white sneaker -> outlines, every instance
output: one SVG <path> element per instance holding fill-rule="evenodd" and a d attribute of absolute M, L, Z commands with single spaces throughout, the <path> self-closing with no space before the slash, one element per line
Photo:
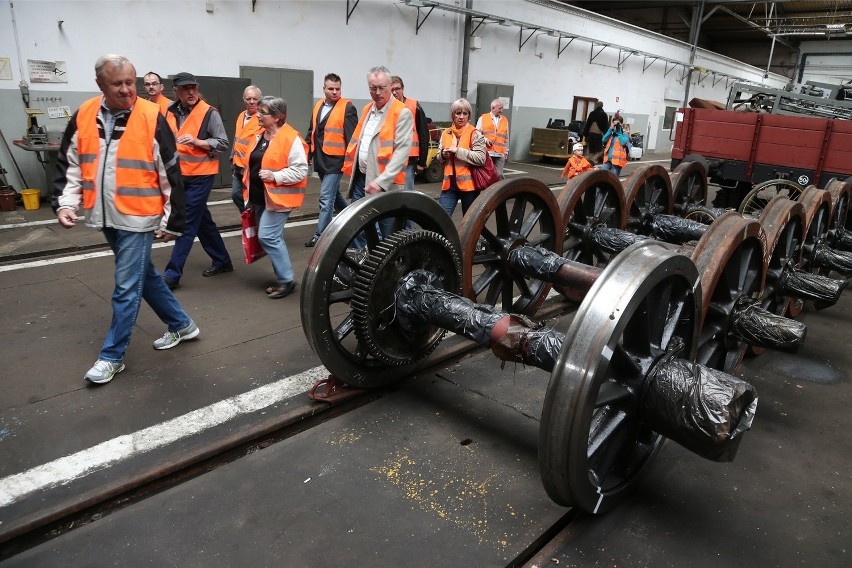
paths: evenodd
<path fill-rule="evenodd" d="M 153 342 L 153 347 L 158 350 L 162 350 L 169 349 L 178 345 L 181 341 L 193 339 L 199 335 L 200 331 L 195 322 L 191 320 L 187 326 L 174 332 L 168 331 L 159 339 Z"/>
<path fill-rule="evenodd" d="M 98 360 L 86 374 L 84 377 L 85 380 L 95 384 L 104 384 L 110 382 L 116 374 L 124 370 L 125 366 L 123 362 L 111 362 L 102 360 Z"/>

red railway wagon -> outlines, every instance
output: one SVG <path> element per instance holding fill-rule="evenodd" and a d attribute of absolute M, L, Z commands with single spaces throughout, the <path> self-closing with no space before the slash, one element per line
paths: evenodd
<path fill-rule="evenodd" d="M 687 108 L 678 110 L 676 134 L 672 151 L 672 170 L 681 162 L 704 158 L 710 180 L 723 188 L 717 206 L 736 206 L 754 184 L 773 179 L 788 179 L 802 186 L 813 185 L 823 187 L 833 178 L 845 179 L 852 176 L 852 121 L 791 115 L 765 114 L 720 110 Z"/>

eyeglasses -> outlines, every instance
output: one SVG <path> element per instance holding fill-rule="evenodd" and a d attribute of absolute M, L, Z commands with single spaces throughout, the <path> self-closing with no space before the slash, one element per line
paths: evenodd
<path fill-rule="evenodd" d="M 396 87 L 391 89 L 391 91 L 395 93 L 395 92 L 399 92 L 403 90 L 403 88 L 401 87 Z"/>
<path fill-rule="evenodd" d="M 266 110 L 267 111 L 262 110 L 258 110 L 258 113 L 262 115 L 269 116 L 273 115 L 272 114 L 270 111 Z"/>
<path fill-rule="evenodd" d="M 156 86 L 160 84 L 160 82 L 145 82 L 142 84 L 146 87 L 152 86 Z"/>
<path fill-rule="evenodd" d="M 369 90 L 371 93 L 382 92 L 388 89 L 389 85 L 385 85 L 383 86 L 369 86 Z"/>

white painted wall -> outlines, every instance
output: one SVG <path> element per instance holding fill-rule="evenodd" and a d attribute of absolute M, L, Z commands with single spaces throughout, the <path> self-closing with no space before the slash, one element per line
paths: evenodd
<path fill-rule="evenodd" d="M 801 82 L 812 81 L 834 84 L 848 83 L 852 78 L 852 40 L 832 40 L 826 41 L 803 42 L 800 50 L 798 75 L 799 71 L 803 70 Z M 803 55 L 804 59 L 804 66 L 802 66 Z"/>
<path fill-rule="evenodd" d="M 28 79 L 27 59 L 66 61 L 68 84 L 29 84 L 32 96 L 59 96 L 73 108 L 95 91 L 93 64 L 99 55 L 113 51 L 130 57 L 140 74 L 152 69 L 165 76 L 185 70 L 200 75 L 238 77 L 241 64 L 314 70 L 314 93 L 320 93 L 323 74 L 332 71 L 342 76 L 345 96 L 361 101 L 368 99 L 364 75 L 373 65 L 385 65 L 405 79 L 407 93 L 423 101 L 427 114 L 438 120 L 448 120 L 443 110 L 459 96 L 464 16 L 435 8 L 415 34 L 416 9 L 394 0 L 361 0 L 346 23 L 346 0 L 257 0 L 254 13 L 249 0 L 13 0 L 18 42 L 14 39 L 12 1 L 0 4 L 0 56 L 11 59 L 12 80 L 0 80 L 0 125 L 8 139 L 21 136 L 25 120 L 18 85 L 22 78 Z M 530 127 L 540 125 L 541 116 L 569 113 L 574 95 L 599 97 L 609 112 L 620 109 L 651 127 L 646 147 L 655 148 L 664 107 L 681 105 L 685 86 L 680 66 L 664 76 L 665 63 L 632 55 L 618 68 L 618 50 L 607 47 L 590 63 L 590 43 L 577 39 L 557 58 L 557 39 L 548 36 L 534 37 L 518 52 L 519 28 L 487 24 L 478 29 L 483 48 L 470 52 L 468 98 L 475 102 L 477 82 L 512 84 L 514 89 L 511 155 L 526 158 Z M 619 44 L 688 62 L 689 45 L 579 10 L 531 0 L 475 0 L 475 10 Z M 699 49 L 694 65 L 772 86 L 785 84 L 785 78 L 773 75 L 764 80 L 762 70 Z M 700 85 L 694 76 L 689 96 L 725 101 L 727 97 L 727 82 L 706 74 Z M 35 178 L 44 176 L 28 154 L 13 148 L 16 158 Z M 4 148 L 0 145 L 0 162 L 11 171 Z M 63 120 L 48 123 L 49 128 L 62 128 Z"/>

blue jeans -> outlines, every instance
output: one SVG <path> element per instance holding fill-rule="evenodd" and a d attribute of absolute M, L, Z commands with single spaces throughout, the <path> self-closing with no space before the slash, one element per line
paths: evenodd
<path fill-rule="evenodd" d="M 288 219 L 290 212 L 271 211 L 262 206 L 253 205 L 258 223 L 258 238 L 263 248 L 266 252 L 271 262 L 278 285 L 290 283 L 294 280 L 294 274 L 284 236 L 285 225 Z"/>
<path fill-rule="evenodd" d="M 622 167 L 613 165 L 610 161 L 604 163 L 599 167 L 603 170 L 609 170 L 613 172 L 616 176 L 620 176 Z"/>
<path fill-rule="evenodd" d="M 173 294 L 166 285 L 151 261 L 151 250 L 153 239 L 153 232 L 133 232 L 111 228 L 104 228 L 103 233 L 115 256 L 115 285 L 112 297 L 113 316 L 110 326 L 99 355 L 99 359 L 112 362 L 122 361 L 130 341 L 142 298 L 146 301 L 158 316 L 168 327 L 169 331 L 176 331 L 189 325 L 191 320 L 181 307 Z"/>
<path fill-rule="evenodd" d="M 457 203 L 461 199 L 462 207 L 462 214 L 466 214 L 470 206 L 478 196 L 480 192 L 479 190 L 469 191 L 461 191 L 452 187 L 442 191 L 439 199 L 439 203 L 446 212 L 452 217 Z"/>
<path fill-rule="evenodd" d="M 339 213 L 348 205 L 339 190 L 340 180 L 342 176 L 341 171 L 336 173 L 320 174 L 321 184 L 319 199 L 319 218 L 315 236 L 319 237 L 331 221 L 334 213 Z"/>
<path fill-rule="evenodd" d="M 183 234 L 176 239 L 170 260 L 164 271 L 164 276 L 175 282 L 180 280 L 186 260 L 191 250 L 194 240 L 197 235 L 204 250 L 211 258 L 213 267 L 220 268 L 232 264 L 223 240 L 207 206 L 207 202 L 214 180 L 214 176 L 198 176 L 184 177 L 186 198 L 185 227 Z"/>
<path fill-rule="evenodd" d="M 405 174 L 405 178 L 404 189 L 406 190 L 413 191 L 415 188 L 416 162 L 415 164 L 410 164 L 406 167 Z"/>
<path fill-rule="evenodd" d="M 245 208 L 245 201 L 243 197 L 243 186 L 242 179 L 243 171 L 240 167 L 232 172 L 232 192 L 231 196 L 234 203 L 241 213 Z"/>

